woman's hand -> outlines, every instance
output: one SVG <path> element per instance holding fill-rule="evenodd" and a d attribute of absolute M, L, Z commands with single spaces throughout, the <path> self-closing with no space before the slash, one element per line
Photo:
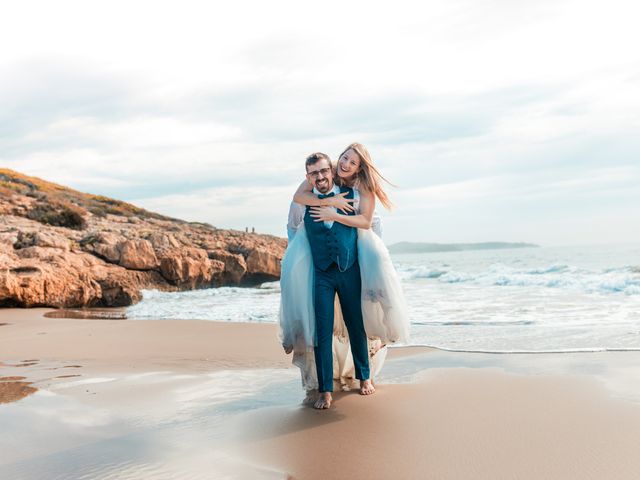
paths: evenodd
<path fill-rule="evenodd" d="M 310 207 L 310 214 L 312 218 L 313 216 L 315 222 L 328 221 L 335 221 L 339 215 L 333 207 L 323 206 L 325 207 Z"/>
<path fill-rule="evenodd" d="M 346 214 L 355 210 L 353 203 L 356 201 L 353 199 L 348 199 L 344 198 L 349 192 L 344 192 L 336 195 L 332 197 L 328 197 L 325 199 L 329 201 L 329 205 L 336 208 L 340 210 Z"/>

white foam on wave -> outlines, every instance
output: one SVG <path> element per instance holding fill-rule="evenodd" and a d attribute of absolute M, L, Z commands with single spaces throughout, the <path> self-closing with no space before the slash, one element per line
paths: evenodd
<path fill-rule="evenodd" d="M 225 287 L 204 289 L 181 292 L 163 292 L 155 290 L 142 290 L 143 300 L 127 309 L 127 317 L 133 319 L 192 319 L 243 322 L 273 322 L 277 320 L 276 314 L 278 310 L 280 294 L 279 282 L 273 282 L 257 288 Z"/>
<path fill-rule="evenodd" d="M 449 284 L 468 283 L 485 286 L 558 288 L 589 293 L 639 295 L 640 291 L 640 273 L 634 268 L 630 266 L 619 268 L 609 268 L 598 270 L 590 270 L 562 264 L 557 264 L 536 268 L 531 268 L 520 269 L 501 264 L 492 264 L 483 271 L 475 272 L 470 272 L 451 270 L 444 270 L 427 266 L 418 266 L 400 267 L 399 272 L 405 283 L 417 279 L 430 279 Z"/>
<path fill-rule="evenodd" d="M 640 268 L 633 263 L 640 255 L 640 249 L 634 246 L 623 248 L 578 248 L 467 252 L 394 256 L 393 260 L 401 277 L 413 327 L 412 341 L 458 350 L 489 351 L 557 351 L 584 349 L 640 347 Z M 220 321 L 275 323 L 279 320 L 280 282 L 267 282 L 255 288 L 228 287 L 181 292 L 143 291 L 143 300 L 127 310 L 127 317 L 137 319 L 198 319 Z"/>
<path fill-rule="evenodd" d="M 640 348 L 612 348 L 604 347 L 582 348 L 547 349 L 534 350 L 520 349 L 495 349 L 457 349 L 434 345 L 416 343 L 411 345 L 411 347 L 425 347 L 443 351 L 459 353 L 472 353 L 495 354 L 537 354 L 590 353 L 613 352 L 640 352 Z M 388 348 L 402 348 L 402 346 L 391 346 Z"/>

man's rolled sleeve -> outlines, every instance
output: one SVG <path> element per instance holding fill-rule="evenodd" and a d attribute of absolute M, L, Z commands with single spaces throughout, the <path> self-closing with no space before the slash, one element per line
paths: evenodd
<path fill-rule="evenodd" d="M 297 231 L 304 222 L 305 206 L 292 201 L 291 203 L 288 217 L 287 230 L 288 241 L 291 242 L 295 235 Z"/>

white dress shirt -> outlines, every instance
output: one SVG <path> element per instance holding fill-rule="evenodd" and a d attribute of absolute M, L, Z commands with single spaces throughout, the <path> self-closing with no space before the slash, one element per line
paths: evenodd
<path fill-rule="evenodd" d="M 304 222 L 305 208 L 304 205 L 291 201 L 288 217 L 287 230 L 288 241 L 291 242 L 295 235 L 297 231 Z"/>
<path fill-rule="evenodd" d="M 291 202 L 288 218 L 287 229 L 288 240 L 291 241 L 304 221 L 304 217 L 306 210 L 306 206 L 295 202 Z M 336 195 L 340 193 L 340 187 L 334 184 L 333 189 L 326 193 L 333 193 Z M 324 221 L 324 226 L 329 229 L 333 226 L 334 221 Z M 313 193 L 317 195 L 321 193 L 314 188 Z M 335 210 L 335 207 L 330 207 Z"/>
<path fill-rule="evenodd" d="M 297 231 L 303 223 L 306 210 L 305 205 L 291 202 L 288 216 L 287 231 L 288 241 L 290 242 L 294 237 Z M 372 222 L 371 230 L 381 238 L 382 238 L 382 224 L 381 219 L 377 211 L 374 211 Z M 357 215 L 359 212 L 359 204 L 360 198 L 359 191 L 354 188 L 354 201 L 353 205 Z M 332 225 L 334 222 L 325 222 L 323 223 Z"/>

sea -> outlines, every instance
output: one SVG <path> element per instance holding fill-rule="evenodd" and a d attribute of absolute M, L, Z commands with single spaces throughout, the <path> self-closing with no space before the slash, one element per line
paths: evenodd
<path fill-rule="evenodd" d="M 640 350 L 640 245 L 601 245 L 591 246 L 540 247 L 412 254 L 392 254 L 392 259 L 402 284 L 411 322 L 411 344 L 437 347 L 443 350 L 497 353 L 571 352 Z M 269 282 L 254 288 L 226 287 L 177 292 L 143 291 L 143 300 L 126 310 L 130 319 L 198 319 L 216 321 L 274 323 L 279 319 L 280 282 Z"/>

